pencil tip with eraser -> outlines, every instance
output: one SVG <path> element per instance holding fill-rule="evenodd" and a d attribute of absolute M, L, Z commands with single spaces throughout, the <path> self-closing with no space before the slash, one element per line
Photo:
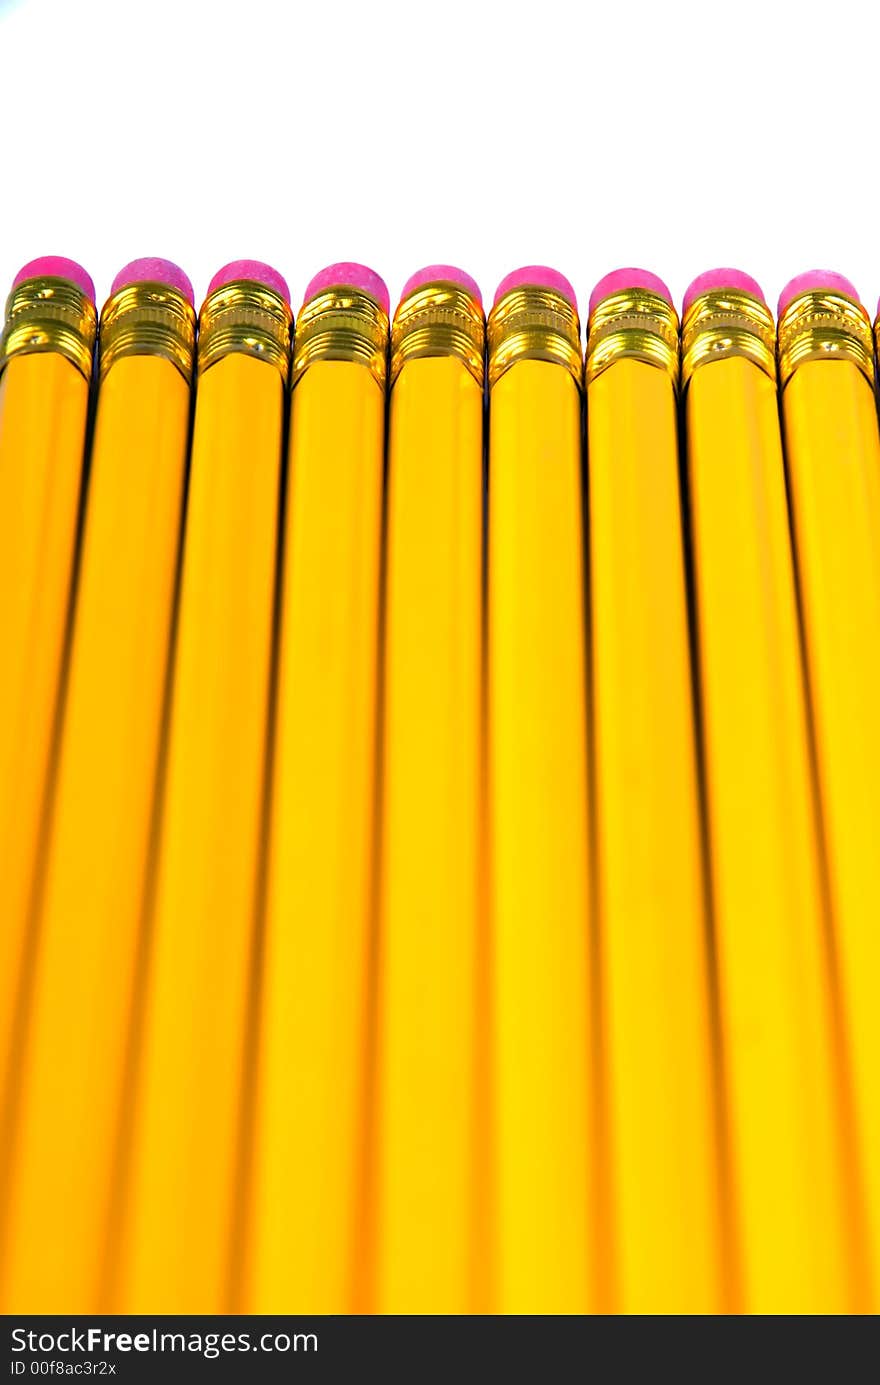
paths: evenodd
<path fill-rule="evenodd" d="M 642 291 L 652 293 L 666 300 L 670 305 L 674 307 L 671 293 L 664 281 L 652 272 L 637 267 L 626 267 L 611 271 L 600 279 L 591 292 L 588 308 L 590 315 L 600 302 L 617 294 L 635 291 Z"/>
<path fill-rule="evenodd" d="M 781 317 L 795 299 L 807 293 L 824 292 L 843 295 L 861 305 L 861 299 L 856 288 L 848 278 L 836 271 L 813 269 L 798 274 L 787 283 L 780 294 L 778 302 L 778 316 Z"/>
<path fill-rule="evenodd" d="M 265 262 L 253 259 L 238 259 L 228 263 L 216 272 L 209 283 L 208 293 L 211 294 L 233 282 L 248 281 L 257 283 L 278 295 L 286 304 L 290 305 L 290 294 L 287 282 L 281 273 Z"/>
<path fill-rule="evenodd" d="M 194 307 L 194 295 L 192 285 L 189 278 L 183 269 L 175 263 L 162 257 L 141 257 L 127 263 L 114 277 L 111 287 L 111 296 L 125 288 L 144 283 L 158 283 L 179 293 Z"/>
<path fill-rule="evenodd" d="M 415 271 L 406 281 L 401 292 L 401 301 L 420 289 L 432 284 L 447 282 L 455 285 L 471 295 L 482 307 L 482 294 L 476 281 L 465 271 L 458 267 L 446 264 L 432 264 Z"/>
<path fill-rule="evenodd" d="M 12 289 L 16 289 L 20 284 L 30 279 L 45 277 L 62 278 L 74 283 L 94 305 L 95 299 L 95 289 L 90 275 L 78 262 L 63 256 L 48 255 L 39 257 L 26 263 L 19 271 L 13 280 Z"/>
<path fill-rule="evenodd" d="M 379 274 L 368 266 L 355 262 L 337 262 L 327 266 L 318 272 L 308 283 L 303 301 L 307 302 L 319 294 L 334 288 L 353 289 L 368 295 L 377 301 L 387 315 L 390 309 L 390 298 L 386 284 Z"/>
<path fill-rule="evenodd" d="M 577 312 L 578 305 L 575 291 L 570 281 L 559 271 L 551 267 L 543 265 L 527 265 L 513 270 L 502 279 L 497 288 L 494 298 L 495 305 L 510 292 L 524 288 L 538 288 L 557 293 L 566 298 Z"/>
<path fill-rule="evenodd" d="M 752 276 L 741 270 L 730 267 L 722 267 L 704 271 L 693 280 L 685 291 L 682 311 L 685 315 L 694 301 L 708 293 L 731 291 L 747 294 L 762 303 L 767 303 L 761 286 Z"/>

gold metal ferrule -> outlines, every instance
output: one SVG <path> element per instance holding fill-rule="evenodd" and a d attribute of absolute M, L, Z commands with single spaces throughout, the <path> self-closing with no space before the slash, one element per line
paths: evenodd
<path fill-rule="evenodd" d="M 679 321 L 675 308 L 663 296 L 641 288 L 633 288 L 609 296 L 601 300 L 590 314 L 586 358 L 586 380 L 588 384 L 620 358 L 633 358 L 660 368 L 669 374 L 674 385 L 678 385 L 680 364 Z"/>
<path fill-rule="evenodd" d="M 139 282 L 124 287 L 108 299 L 101 313 L 99 344 L 99 372 L 102 380 L 116 361 L 127 356 L 159 356 L 171 361 L 180 371 L 187 383 L 191 382 L 194 364 L 196 319 L 193 308 L 186 297 L 176 289 L 157 282 Z"/>
<path fill-rule="evenodd" d="M 452 281 L 442 280 L 422 286 L 402 300 L 395 313 L 391 331 L 391 356 L 390 379 L 393 384 L 405 363 L 412 359 L 428 357 L 452 357 L 460 360 L 482 388 L 484 377 L 485 334 L 485 318 L 481 304 L 470 292 Z"/>
<path fill-rule="evenodd" d="M 874 379 L 874 343 L 869 315 L 860 303 L 840 293 L 829 291 L 813 291 L 799 295 L 786 308 L 778 323 L 778 342 L 780 383 L 784 387 L 797 367 L 805 361 L 823 359 L 846 360 L 856 365 L 873 387 Z"/>
<path fill-rule="evenodd" d="M 385 388 L 387 373 L 389 326 L 388 315 L 380 303 L 370 295 L 358 289 L 341 286 L 331 288 L 319 293 L 303 304 L 297 318 L 294 339 L 293 382 L 294 386 L 312 363 L 323 360 L 356 362 L 368 367 L 381 390 Z"/>
<path fill-rule="evenodd" d="M 765 303 L 751 294 L 735 289 L 713 289 L 695 299 L 685 312 L 682 327 L 682 386 L 686 387 L 694 371 L 707 363 L 729 357 L 744 357 L 757 365 L 775 382 L 776 376 L 775 333 L 773 315 Z"/>
<path fill-rule="evenodd" d="M 79 287 L 67 279 L 51 276 L 39 276 L 24 281 L 12 290 L 7 300 L 5 325 L 0 336 L 0 372 L 13 355 L 47 352 L 56 352 L 68 360 L 89 380 L 91 375 L 97 320 L 95 306 Z"/>
<path fill-rule="evenodd" d="M 200 376 L 215 363 L 233 353 L 245 354 L 266 361 L 278 370 L 284 383 L 288 380 L 290 364 L 290 334 L 292 319 L 291 307 L 280 295 L 261 283 L 250 279 L 232 281 L 211 293 L 203 303 L 199 317 L 199 335 L 197 353 L 197 368 Z"/>
<path fill-rule="evenodd" d="M 543 360 L 560 364 L 567 368 L 580 387 L 583 377 L 579 319 L 576 308 L 563 294 L 546 288 L 528 285 L 511 290 L 496 303 L 489 315 L 487 328 L 489 355 L 488 371 L 490 388 L 516 362 L 523 359 Z"/>

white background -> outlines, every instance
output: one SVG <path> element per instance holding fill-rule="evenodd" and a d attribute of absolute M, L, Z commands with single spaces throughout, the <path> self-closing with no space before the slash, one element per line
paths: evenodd
<path fill-rule="evenodd" d="M 690 278 L 709 266 L 734 265 L 756 274 L 772 302 L 788 277 L 808 267 L 836 268 L 852 277 L 873 314 L 880 285 L 878 7 L 863 0 L 727 0 L 605 0 L 602 4 L 484 0 L 306 0 L 213 0 L 0 0 L 0 188 L 0 299 L 20 264 L 41 253 L 67 254 L 91 270 L 102 302 L 115 270 L 136 255 L 165 255 L 188 269 L 199 300 L 214 269 L 242 255 L 269 260 L 289 278 L 295 307 L 312 272 L 336 259 L 364 260 L 384 274 L 394 299 L 410 270 L 437 259 L 460 264 L 476 276 L 488 298 L 506 270 L 526 262 L 552 263 L 573 279 L 584 309 L 592 285 L 606 270 L 631 263 L 651 268 L 666 279 L 678 300 Z"/>

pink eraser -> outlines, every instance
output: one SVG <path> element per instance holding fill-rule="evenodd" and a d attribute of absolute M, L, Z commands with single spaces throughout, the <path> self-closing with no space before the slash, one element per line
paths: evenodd
<path fill-rule="evenodd" d="M 26 280 L 39 277 L 54 277 L 66 279 L 72 282 L 94 303 L 95 293 L 93 281 L 85 269 L 76 262 L 61 256 L 43 256 L 29 262 L 22 267 L 13 281 L 13 290 Z"/>
<path fill-rule="evenodd" d="M 144 257 L 129 262 L 116 275 L 111 286 L 111 296 L 126 287 L 140 283 L 158 283 L 178 291 L 194 306 L 194 297 L 192 285 L 187 275 L 179 266 L 167 259 L 156 257 Z"/>
<path fill-rule="evenodd" d="M 550 267 L 539 265 L 530 265 L 516 269 L 503 278 L 496 290 L 494 301 L 495 306 L 508 293 L 518 288 L 527 287 L 538 287 L 557 292 L 568 299 L 577 313 L 578 306 L 575 292 L 569 280 L 558 271 Z"/>
<path fill-rule="evenodd" d="M 660 278 L 649 271 L 637 268 L 622 268 L 606 274 L 594 287 L 589 300 L 589 314 L 604 299 L 623 292 L 641 289 L 655 294 L 666 299 L 672 307 L 673 303 L 671 294 L 667 286 Z"/>
<path fill-rule="evenodd" d="M 364 265 L 354 262 L 339 262 L 330 265 L 318 272 L 311 280 L 306 289 L 303 302 L 307 302 L 320 293 L 333 288 L 345 288 L 354 289 L 372 296 L 381 306 L 387 315 L 390 309 L 389 293 L 384 281 L 376 272 Z"/>
<path fill-rule="evenodd" d="M 835 271 L 810 270 L 796 276 L 783 288 L 778 301 L 778 315 L 781 316 L 795 299 L 805 293 L 827 291 L 844 295 L 861 304 L 858 292 L 850 280 Z"/>
<path fill-rule="evenodd" d="M 709 292 L 731 290 L 746 293 L 766 304 L 764 293 L 757 281 L 749 275 L 737 269 L 727 267 L 708 270 L 697 276 L 685 291 L 683 302 L 683 314 L 687 312 L 692 303 L 698 298 Z"/>
<path fill-rule="evenodd" d="M 443 281 L 453 283 L 472 295 L 482 308 L 482 296 L 479 287 L 473 278 L 464 271 L 454 266 L 442 264 L 433 264 L 425 267 L 415 272 L 404 284 L 401 294 L 401 301 L 426 285 Z"/>
<path fill-rule="evenodd" d="M 282 298 L 286 304 L 290 305 L 290 294 L 286 280 L 279 272 L 264 262 L 251 259 L 240 259 L 228 263 L 215 273 L 208 286 L 208 295 L 230 283 L 240 280 L 249 280 L 260 284 Z"/>

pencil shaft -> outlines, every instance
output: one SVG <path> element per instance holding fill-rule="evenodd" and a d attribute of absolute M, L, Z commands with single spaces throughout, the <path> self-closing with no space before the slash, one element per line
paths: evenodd
<path fill-rule="evenodd" d="M 188 425 L 189 389 L 173 364 L 156 358 L 130 358 L 119 362 L 102 385 L 92 458 L 90 489 L 58 775 L 50 826 L 45 887 L 38 919 L 38 948 L 26 1048 L 9 1248 L 9 1279 L 17 1308 L 44 1311 L 100 1311 L 130 1019 L 133 1010 L 168 654 Z M 64 1131 L 64 1157 L 59 1157 L 58 1130 Z"/>
<path fill-rule="evenodd" d="M 787 458 L 810 680 L 815 715 L 817 752 L 848 1055 L 851 1063 L 859 1155 L 866 1199 L 862 1220 L 867 1246 L 871 1309 L 880 1306 L 880 1024 L 877 1001 L 880 978 L 880 862 L 877 833 L 880 820 L 880 450 L 873 392 L 856 366 L 848 362 L 808 361 L 798 367 L 783 393 Z"/>
<path fill-rule="evenodd" d="M 155 903 L 151 921 L 142 1048 L 134 1096 L 133 1163 L 125 1201 L 129 1213 L 120 1304 L 126 1311 L 213 1312 L 228 1308 L 236 1223 L 243 1092 L 251 1074 L 245 1071 L 260 861 L 283 405 L 283 386 L 275 368 L 249 355 L 234 353 L 210 366 L 198 383 L 168 757 Z"/>
<path fill-rule="evenodd" d="M 722 1305 L 713 1051 L 686 606 L 681 534 L 675 390 L 668 373 L 638 360 L 619 360 L 590 383 L 588 396 L 591 565 L 598 858 L 605 1060 L 617 1274 L 617 1308 L 633 1312 L 718 1312 Z"/>
<path fill-rule="evenodd" d="M 852 1272 L 844 1211 L 844 1175 L 816 826 L 775 385 L 753 362 L 736 357 L 698 367 L 690 383 L 687 404 L 689 462 L 709 819 L 733 1188 L 742 1277 L 742 1308 L 757 1312 L 835 1312 L 851 1307 Z"/>
<path fill-rule="evenodd" d="M 497 1311 L 582 1312 L 596 1305 L 591 1204 L 596 1155 L 591 1129 L 590 935 L 580 397 L 566 369 L 541 360 L 523 360 L 512 366 L 492 388 L 490 412 L 489 662 L 489 756 L 492 919 L 495 1248 Z"/>
<path fill-rule="evenodd" d="M 88 404 L 88 383 L 74 365 L 59 354 L 48 352 L 12 357 L 0 377 L 0 634 L 4 672 L 0 678 L 0 1017 L 0 1080 L 17 1080 L 8 1070 L 19 991 L 27 976 L 27 914 L 32 895 L 57 707 L 70 596 Z"/>
<path fill-rule="evenodd" d="M 362 1301 L 364 1253 L 362 1219 L 366 1164 L 366 1087 L 369 1069 L 368 1009 L 372 944 L 375 741 L 384 424 L 384 393 L 368 370 L 351 360 L 312 363 L 293 391 L 270 863 L 262 1019 L 259 1114 L 255 1160 L 254 1253 L 249 1295 L 254 1311 L 350 1312 Z"/>
<path fill-rule="evenodd" d="M 476 1229 L 478 1102 L 478 1043 L 486 1037 L 477 980 L 485 921 L 480 915 L 481 669 L 482 639 L 482 389 L 461 361 L 431 357 L 406 364 L 391 393 L 383 801 L 379 1013 L 377 1307 L 388 1312 L 473 1312 L 478 1271 Z"/>

